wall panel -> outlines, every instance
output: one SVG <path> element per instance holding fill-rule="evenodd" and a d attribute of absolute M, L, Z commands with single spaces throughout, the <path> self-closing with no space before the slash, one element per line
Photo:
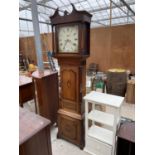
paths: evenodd
<path fill-rule="evenodd" d="M 130 69 L 133 73 L 135 69 L 135 25 L 131 24 L 133 25 L 127 25 L 104 28 L 96 28 L 91 30 L 91 53 L 90 51 L 91 55 L 88 59 L 87 62 L 87 67 L 90 63 L 94 62 L 99 64 L 99 69 L 102 71 L 104 71 L 110 68 L 114 68 L 118 67 L 121 68 Z"/>
<path fill-rule="evenodd" d="M 91 29 L 90 48 L 90 56 L 87 60 L 87 67 L 91 62 L 98 63 L 99 65 L 99 70 L 104 71 L 110 68 L 114 68 L 118 67 L 121 68 L 130 69 L 133 73 L 135 69 L 135 26 L 136 25 L 132 24 L 131 25 L 127 25 L 103 28 L 97 28 Z M 34 42 L 34 38 L 33 37 L 30 37 L 26 38 L 20 38 L 20 51 L 22 51 L 28 57 L 36 62 L 36 58 Z M 52 37 L 51 33 L 47 34 L 42 34 L 41 37 L 42 42 L 42 46 L 44 61 L 48 60 L 47 59 L 45 51 L 50 50 L 52 50 Z M 28 44 L 27 42 L 28 39 Z"/>

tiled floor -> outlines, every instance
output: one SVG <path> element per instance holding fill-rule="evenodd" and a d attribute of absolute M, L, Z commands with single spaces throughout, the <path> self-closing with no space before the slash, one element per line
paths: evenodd
<path fill-rule="evenodd" d="M 62 139 L 57 139 L 57 134 L 58 128 L 54 126 L 53 126 L 51 130 L 51 137 L 52 147 L 52 151 L 53 155 L 89 155 L 89 154 L 85 152 L 78 147 Z M 135 105 L 133 104 L 123 103 L 123 105 L 121 109 L 121 116 L 134 120 L 136 119 L 134 119 L 135 113 Z M 24 108 L 26 108 L 33 112 L 34 112 L 34 102 L 33 100 L 24 104 Z"/>

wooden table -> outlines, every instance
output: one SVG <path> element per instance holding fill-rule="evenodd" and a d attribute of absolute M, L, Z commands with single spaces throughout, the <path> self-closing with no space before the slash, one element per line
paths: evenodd
<path fill-rule="evenodd" d="M 19 78 L 19 102 L 21 107 L 23 107 L 23 104 L 28 101 L 34 99 L 34 88 L 33 84 L 32 79 L 31 77 L 23 76 L 20 75 Z"/>
<path fill-rule="evenodd" d="M 28 111 L 28 110 L 21 108 L 19 108 L 19 155 L 52 155 L 51 145 L 50 136 L 50 121 L 47 119 L 33 113 Z"/>
<path fill-rule="evenodd" d="M 117 137 L 118 135 L 117 148 L 117 155 L 135 155 L 135 122 L 124 122 L 120 127 L 118 131 Z"/>

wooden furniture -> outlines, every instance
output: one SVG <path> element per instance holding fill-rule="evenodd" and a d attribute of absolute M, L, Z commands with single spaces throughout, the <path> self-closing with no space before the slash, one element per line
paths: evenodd
<path fill-rule="evenodd" d="M 128 103 L 135 104 L 135 81 L 133 80 L 128 80 L 127 85 L 126 99 L 127 104 Z"/>
<path fill-rule="evenodd" d="M 50 136 L 50 121 L 25 109 L 21 108 L 19 108 L 19 155 L 52 155 L 51 145 Z"/>
<path fill-rule="evenodd" d="M 124 122 L 120 127 L 118 131 L 117 137 L 118 135 L 117 148 L 117 155 L 135 155 L 135 122 Z"/>
<path fill-rule="evenodd" d="M 21 76 L 20 74 L 19 79 L 19 102 L 21 107 L 23 107 L 23 104 L 28 101 L 34 99 L 34 86 L 32 80 L 32 78 L 31 77 Z"/>
<path fill-rule="evenodd" d="M 120 108 L 123 102 L 124 98 L 118 96 L 106 94 L 98 92 L 92 91 L 84 97 L 85 101 L 85 142 L 86 144 L 84 150 L 89 153 L 93 155 L 113 155 L 115 154 L 116 134 L 117 126 L 119 125 L 120 119 Z M 110 113 L 106 111 L 104 112 L 96 109 L 95 106 L 98 105 L 103 105 L 107 107 L 111 107 L 113 110 L 113 114 Z M 92 109 L 90 112 L 89 109 L 89 104 L 92 104 Z M 89 122 L 91 119 L 92 123 L 90 125 Z"/>
<path fill-rule="evenodd" d="M 32 76 L 34 81 L 35 90 L 36 90 L 35 96 L 37 105 L 37 113 L 46 118 L 50 119 L 52 125 L 57 122 L 57 118 L 58 102 L 59 97 L 58 96 L 58 74 L 59 73 L 48 70 L 43 71 L 42 73 L 37 70 L 38 71 L 33 72 Z"/>
<path fill-rule="evenodd" d="M 57 9 L 54 15 L 50 17 L 52 26 L 52 30 L 55 29 L 55 33 L 52 37 L 53 43 L 53 49 L 55 56 L 58 60 L 60 67 L 61 86 L 60 99 L 60 103 L 58 113 L 58 137 L 63 138 L 77 145 L 81 148 L 83 148 L 84 142 L 84 136 L 83 117 L 84 109 L 82 101 L 82 97 L 85 95 L 86 89 L 86 59 L 89 55 L 90 51 L 89 49 L 90 37 L 90 28 L 91 16 L 88 12 L 84 11 L 77 11 L 72 4 L 73 10 L 69 15 L 66 11 L 63 17 L 59 15 Z"/>

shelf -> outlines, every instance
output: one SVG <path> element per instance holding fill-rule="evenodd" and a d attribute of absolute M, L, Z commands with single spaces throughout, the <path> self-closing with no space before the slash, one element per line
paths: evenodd
<path fill-rule="evenodd" d="M 113 127 L 114 121 L 114 115 L 99 111 L 100 110 L 92 110 L 88 115 L 88 119 L 92 120 L 99 123 L 110 126 L 111 127 Z"/>
<path fill-rule="evenodd" d="M 123 102 L 124 98 L 125 97 L 122 97 L 114 95 L 102 93 L 94 91 L 91 92 L 84 97 L 84 99 L 88 101 L 88 102 L 92 102 L 96 104 L 103 105 L 111 106 L 116 108 L 120 108 Z"/>
<path fill-rule="evenodd" d="M 113 132 L 109 130 L 105 129 L 101 127 L 99 127 L 95 125 L 94 125 L 90 127 L 88 131 L 88 136 L 89 136 L 96 139 L 100 141 L 108 144 L 111 145 L 113 144 Z"/>

